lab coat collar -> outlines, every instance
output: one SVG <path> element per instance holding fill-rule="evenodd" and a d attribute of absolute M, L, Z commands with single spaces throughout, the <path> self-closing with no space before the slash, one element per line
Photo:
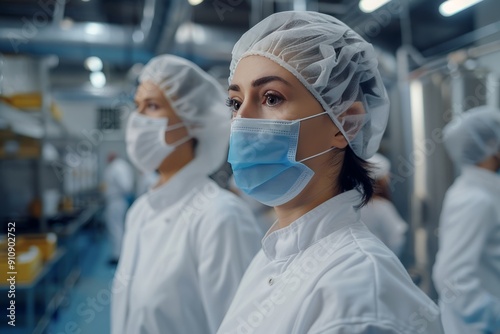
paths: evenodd
<path fill-rule="evenodd" d="M 478 185 L 494 195 L 496 195 L 497 198 L 500 197 L 500 176 L 492 171 L 480 167 L 474 166 L 467 166 L 463 168 L 462 173 L 463 177 Z"/>
<path fill-rule="evenodd" d="M 202 171 L 200 163 L 198 159 L 194 159 L 173 176 L 173 177 L 164 184 L 156 188 L 150 189 L 147 193 L 147 200 L 152 209 L 156 211 L 161 211 L 179 201 L 182 197 L 201 184 L 207 178 Z"/>
<path fill-rule="evenodd" d="M 350 190 L 334 197 L 323 203 L 299 218 L 288 226 L 277 230 L 277 222 L 275 222 L 262 241 L 263 251 L 269 260 L 283 259 L 304 250 L 321 239 L 345 226 L 359 220 L 359 211 L 355 207 L 361 203 L 361 194 L 356 190 Z"/>

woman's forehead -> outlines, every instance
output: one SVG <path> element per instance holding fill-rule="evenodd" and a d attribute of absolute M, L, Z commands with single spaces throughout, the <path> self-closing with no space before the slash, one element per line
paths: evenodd
<path fill-rule="evenodd" d="M 151 81 L 143 81 L 145 82 L 141 82 L 137 89 L 135 96 L 137 98 L 144 99 L 157 97 L 162 96 L 163 92 L 161 90 L 156 84 Z"/>
<path fill-rule="evenodd" d="M 263 77 L 276 76 L 281 78 L 293 85 L 297 83 L 298 81 L 293 74 L 272 60 L 263 56 L 251 55 L 240 60 L 235 70 L 231 84 L 240 85 L 249 85 Z"/>

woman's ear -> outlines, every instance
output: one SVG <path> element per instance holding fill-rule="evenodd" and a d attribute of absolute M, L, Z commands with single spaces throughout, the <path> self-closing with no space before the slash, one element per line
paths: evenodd
<path fill-rule="evenodd" d="M 362 103 L 358 101 L 352 104 L 339 118 L 339 122 L 343 123 L 343 118 L 349 118 L 348 124 L 344 128 L 344 132 L 348 135 L 350 140 L 354 139 L 363 126 L 365 122 L 366 112 Z M 341 131 L 338 131 L 333 139 L 333 146 L 342 149 L 348 145 L 349 141 L 344 136 Z"/>
<path fill-rule="evenodd" d="M 331 147 L 335 147 L 341 149 L 343 149 L 347 147 L 348 143 L 347 139 L 344 136 L 341 131 L 336 128 L 337 132 L 333 137 L 331 141 Z"/>

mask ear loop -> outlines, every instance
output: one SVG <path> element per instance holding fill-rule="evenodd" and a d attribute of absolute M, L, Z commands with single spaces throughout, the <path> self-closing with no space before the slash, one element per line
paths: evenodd
<path fill-rule="evenodd" d="M 181 145 L 193 138 L 193 136 L 189 134 L 190 133 L 189 128 L 189 127 L 182 122 L 180 122 L 175 124 L 167 126 L 165 130 L 165 133 L 171 131 L 179 129 L 185 127 L 187 131 L 188 135 L 183 138 L 182 138 L 171 144 L 169 144 L 165 142 L 166 144 L 175 148 L 176 148 Z"/>
<path fill-rule="evenodd" d="M 309 160 L 326 153 L 335 149 L 337 147 L 332 147 L 326 150 L 316 154 L 310 157 L 303 159 L 297 162 L 301 163 L 305 161 Z"/>
<path fill-rule="evenodd" d="M 172 125 L 167 126 L 165 130 L 165 132 L 171 131 L 184 127 L 186 127 L 187 130 L 187 126 L 182 122 L 180 122 Z"/>
<path fill-rule="evenodd" d="M 302 159 L 303 160 L 297 161 L 297 162 L 301 163 L 305 161 L 309 160 L 326 153 L 336 148 L 337 147 L 332 147 L 328 149 L 314 155 L 310 157 Z M 301 119 L 295 120 L 300 122 L 306 120 L 317 117 L 324 114 L 328 114 L 325 110 L 324 112 L 310 116 Z"/>
<path fill-rule="evenodd" d="M 320 116 L 324 114 L 328 114 L 325 110 L 324 112 L 313 115 L 303 118 L 295 120 L 295 122 L 300 122 L 310 119 Z"/>

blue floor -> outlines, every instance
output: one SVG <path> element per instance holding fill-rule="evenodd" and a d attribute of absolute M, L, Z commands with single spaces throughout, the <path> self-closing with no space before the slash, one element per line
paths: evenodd
<path fill-rule="evenodd" d="M 90 247 L 88 247 L 88 252 L 82 260 L 81 274 L 79 279 L 62 305 L 58 314 L 57 319 L 53 320 L 46 333 L 51 334 L 106 334 L 110 332 L 110 306 L 111 288 L 110 286 L 116 267 L 108 265 L 108 261 L 110 252 L 108 240 L 105 236 L 94 239 Z"/>

